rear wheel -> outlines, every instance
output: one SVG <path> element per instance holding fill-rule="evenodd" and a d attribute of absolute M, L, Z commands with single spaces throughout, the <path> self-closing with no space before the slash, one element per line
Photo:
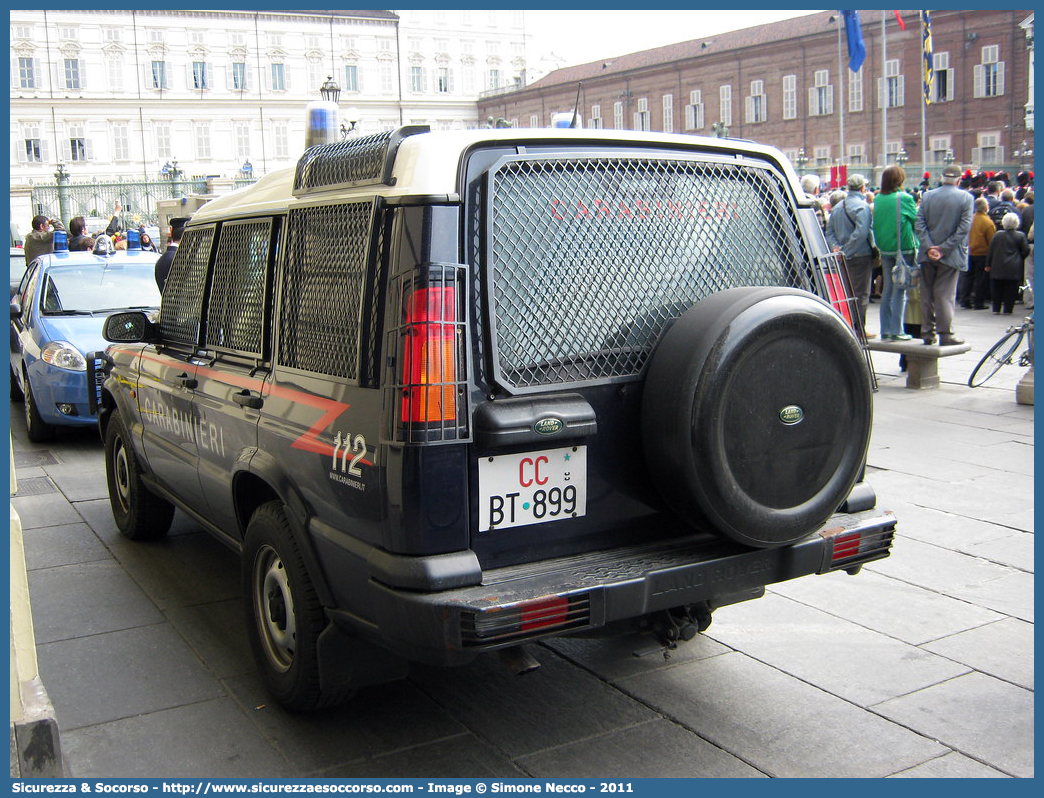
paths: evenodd
<path fill-rule="evenodd" d="M 325 692 L 320 688 L 318 639 L 328 622 L 280 501 L 272 501 L 259 507 L 250 519 L 244 540 L 242 566 L 243 591 L 248 618 L 250 643 L 264 682 L 268 690 L 281 705 L 292 711 L 306 711 L 340 702 L 350 695 L 351 691 Z"/>
<path fill-rule="evenodd" d="M 110 419 L 106 431 L 104 446 L 107 484 L 111 508 L 118 529 L 127 538 L 136 540 L 160 537 L 167 533 L 171 525 L 175 508 L 170 502 L 151 492 L 141 479 L 141 470 L 120 413 L 116 410 Z"/>
<path fill-rule="evenodd" d="M 666 504 L 694 528 L 705 529 L 752 547 L 772 547 L 793 543 L 815 530 L 843 503 L 862 471 L 869 440 L 872 412 L 870 379 L 862 350 L 852 332 L 830 307 L 809 293 L 787 288 L 737 288 L 714 294 L 691 308 L 669 329 L 654 352 L 643 391 L 642 426 L 648 466 Z"/>
<path fill-rule="evenodd" d="M 1022 341 L 1024 333 L 1022 329 L 1012 330 L 993 345 L 982 358 L 971 373 L 968 382 L 969 387 L 979 387 L 995 374 L 1004 365 L 1011 362 L 1012 357 Z"/>
<path fill-rule="evenodd" d="M 36 443 L 52 441 L 56 433 L 55 427 L 43 420 L 38 407 L 27 372 L 23 371 L 24 379 L 24 406 L 26 427 L 29 440 Z"/>

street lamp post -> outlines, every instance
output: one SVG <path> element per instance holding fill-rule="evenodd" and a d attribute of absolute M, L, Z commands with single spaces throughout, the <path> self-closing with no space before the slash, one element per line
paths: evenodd
<path fill-rule="evenodd" d="M 896 156 L 896 161 L 901 168 L 904 167 L 908 160 L 908 156 L 905 149 L 900 149 Z"/>
<path fill-rule="evenodd" d="M 1013 156 L 1020 160 L 1023 169 L 1031 168 L 1034 151 L 1030 148 L 1028 142 L 1024 139 L 1021 143 L 1021 148 L 1017 149 L 1013 152 Z"/>
<path fill-rule="evenodd" d="M 944 163 L 947 165 L 952 165 L 956 160 L 955 155 L 952 148 L 947 148 L 944 157 Z"/>
<path fill-rule="evenodd" d="M 58 189 L 59 211 L 60 219 L 70 219 L 69 209 L 70 205 L 69 188 L 69 181 L 70 177 L 69 173 L 65 170 L 64 163 L 58 162 L 56 171 L 54 174 Z"/>
<path fill-rule="evenodd" d="M 807 157 L 804 149 L 800 148 L 797 153 L 795 162 L 799 172 L 803 172 L 809 160 Z"/>

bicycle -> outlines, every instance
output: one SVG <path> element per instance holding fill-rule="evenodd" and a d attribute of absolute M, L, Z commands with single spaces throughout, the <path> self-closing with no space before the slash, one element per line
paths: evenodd
<path fill-rule="evenodd" d="M 1032 366 L 1034 354 L 1034 317 L 1032 313 L 1018 325 L 1009 327 L 1005 334 L 988 350 L 973 370 L 968 380 L 969 387 L 980 387 L 1003 366 L 1012 363 L 1012 359 L 1025 337 L 1027 341 L 1027 349 L 1019 356 L 1018 365 L 1022 367 Z"/>

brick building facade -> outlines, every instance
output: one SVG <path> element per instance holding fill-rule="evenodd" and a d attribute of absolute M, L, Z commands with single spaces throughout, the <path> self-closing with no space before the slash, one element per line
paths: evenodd
<path fill-rule="evenodd" d="M 708 135 L 727 134 L 778 146 L 804 171 L 817 171 L 825 177 L 832 165 L 843 163 L 876 179 L 884 165 L 906 158 L 906 172 L 915 183 L 921 178 L 923 148 L 928 169 L 938 171 L 950 156 L 964 168 L 1031 168 L 1033 136 L 1032 11 L 994 10 L 990 11 L 932 11 L 932 30 L 935 74 L 931 103 L 924 111 L 926 135 L 922 141 L 922 50 L 919 11 L 899 12 L 907 28 L 902 31 L 892 11 L 861 12 L 866 59 L 858 73 L 850 72 L 841 15 L 828 11 L 558 70 L 525 88 L 480 98 L 478 118 L 499 117 L 521 128 L 549 125 L 552 113 L 572 111 L 577 98 L 585 127 L 650 130 Z"/>

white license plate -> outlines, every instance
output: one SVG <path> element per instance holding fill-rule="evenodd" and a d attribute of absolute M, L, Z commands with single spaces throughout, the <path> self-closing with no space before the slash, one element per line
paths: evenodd
<path fill-rule="evenodd" d="M 586 512 L 586 445 L 479 459 L 480 514 L 479 523 L 480 532 L 584 516 Z"/>

